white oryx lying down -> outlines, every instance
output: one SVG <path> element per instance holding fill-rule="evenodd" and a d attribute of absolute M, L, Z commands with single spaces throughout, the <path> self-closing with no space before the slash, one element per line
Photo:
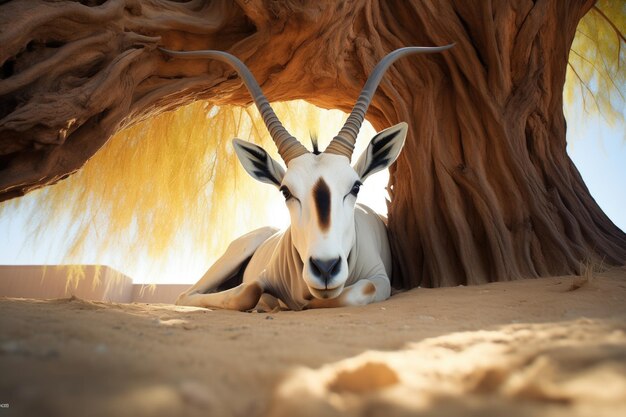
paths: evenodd
<path fill-rule="evenodd" d="M 295 310 L 310 308 L 362 305 L 387 299 L 390 295 L 391 255 L 385 224 L 377 214 L 365 206 L 356 204 L 356 197 L 363 182 L 372 174 L 387 167 L 394 162 L 402 149 L 407 132 L 407 123 L 400 123 L 377 134 L 354 166 L 349 165 L 357 135 L 375 91 L 388 67 L 398 58 L 415 53 L 444 51 L 453 45 L 432 48 L 422 47 L 401 48 L 389 54 L 377 65 L 367 81 L 346 123 L 324 152 L 320 154 L 315 143 L 311 153 L 282 126 L 248 68 L 236 57 L 221 51 L 200 51 L 178 52 L 161 49 L 166 54 L 188 58 L 213 58 L 229 64 L 235 68 L 249 90 L 286 165 L 286 170 L 257 145 L 238 139 L 233 139 L 236 153 L 247 172 L 256 179 L 276 186 L 284 195 L 291 219 L 291 226 L 282 232 L 269 227 L 254 231 L 237 239 L 194 286 L 180 295 L 175 304 L 181 305 L 242 310 L 280 306 Z"/>

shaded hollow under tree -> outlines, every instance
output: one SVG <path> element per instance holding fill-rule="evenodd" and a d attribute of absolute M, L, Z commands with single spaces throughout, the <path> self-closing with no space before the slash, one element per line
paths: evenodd
<path fill-rule="evenodd" d="M 153 0 L 66 1 L 18 0 L 0 4 L 0 200 L 6 200 L 58 181 L 77 171 L 115 132 L 154 115 L 203 98 L 217 104 L 250 104 L 250 96 L 232 69 L 218 62 L 166 58 L 155 47 L 183 50 L 214 49 L 229 51 L 247 63 L 271 101 L 303 99 L 322 107 L 349 111 L 366 79 L 378 60 L 390 51 L 403 46 L 433 46 L 456 42 L 456 47 L 442 54 L 414 56 L 400 60 L 392 67 L 379 88 L 367 116 L 377 130 L 405 120 L 410 126 L 406 146 L 390 173 L 389 230 L 395 258 L 394 278 L 396 286 L 437 286 L 480 283 L 577 272 L 583 259 L 602 260 L 608 264 L 626 264 L 626 237 L 598 207 L 566 152 L 566 129 L 562 97 L 569 52 L 578 22 L 595 2 L 591 0 L 488 1 L 444 0 L 351 1 L 193 0 L 186 2 Z"/>

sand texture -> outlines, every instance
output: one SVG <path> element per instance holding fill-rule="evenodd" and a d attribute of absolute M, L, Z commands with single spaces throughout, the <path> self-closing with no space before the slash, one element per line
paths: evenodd
<path fill-rule="evenodd" d="M 171 305 L 87 302 L 76 298 L 48 300 L 0 299 L 0 403 L 10 405 L 0 409 L 0 416 L 373 416 L 626 416 L 626 267 L 594 274 L 591 280 L 568 276 L 466 287 L 418 289 L 398 294 L 385 302 L 364 307 L 272 313 L 245 313 L 176 307 Z"/>

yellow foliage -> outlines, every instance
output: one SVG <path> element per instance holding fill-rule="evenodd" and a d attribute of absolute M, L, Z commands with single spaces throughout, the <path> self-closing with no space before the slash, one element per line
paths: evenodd
<path fill-rule="evenodd" d="M 626 2 L 613 0 L 599 0 L 595 6 L 584 16 L 577 28 L 577 33 L 570 51 L 566 85 L 564 92 L 566 102 L 572 104 L 577 100 L 582 100 L 583 110 L 588 113 L 599 113 L 611 124 L 624 124 L 625 120 L 626 74 L 626 39 L 624 35 L 626 31 Z"/>

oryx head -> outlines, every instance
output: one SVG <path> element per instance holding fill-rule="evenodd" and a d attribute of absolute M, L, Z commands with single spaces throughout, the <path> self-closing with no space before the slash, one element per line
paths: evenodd
<path fill-rule="evenodd" d="M 286 171 L 259 146 L 239 139 L 234 140 L 235 150 L 246 171 L 257 180 L 275 185 L 284 196 L 291 220 L 290 232 L 293 244 L 303 263 L 302 276 L 312 295 L 319 298 L 332 298 L 339 295 L 348 277 L 348 259 L 355 240 L 354 208 L 360 187 L 368 176 L 390 165 L 397 157 L 404 143 L 407 131 L 407 123 L 401 123 L 376 135 L 356 164 L 351 167 L 349 155 L 330 152 L 332 143 L 323 153 L 305 151 L 287 162 Z"/>
<path fill-rule="evenodd" d="M 238 58 L 222 51 L 202 51 L 178 52 L 162 50 L 168 54 L 193 58 L 213 58 L 229 64 L 234 67 L 248 88 L 257 106 L 287 168 L 285 169 L 262 148 L 249 142 L 234 138 L 235 150 L 245 170 L 257 180 L 274 185 L 283 195 L 291 217 L 290 231 L 293 244 L 302 262 L 302 275 L 311 294 L 318 298 L 334 298 L 340 294 L 348 277 L 348 258 L 355 241 L 354 209 L 359 189 L 368 176 L 387 167 L 394 162 L 402 149 L 407 132 L 407 123 L 400 123 L 382 131 L 373 137 L 369 145 L 354 165 L 350 163 L 357 136 L 374 93 L 387 69 L 396 59 L 409 54 L 424 52 L 436 52 L 448 49 L 451 45 L 437 48 L 416 47 L 402 48 L 389 54 L 377 65 L 368 79 L 352 111 L 343 127 L 324 152 L 310 152 L 283 127 L 250 71 Z"/>

